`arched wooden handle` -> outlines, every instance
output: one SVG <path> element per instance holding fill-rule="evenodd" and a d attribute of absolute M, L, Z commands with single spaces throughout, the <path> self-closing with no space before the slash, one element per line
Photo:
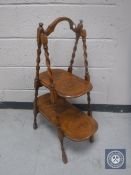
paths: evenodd
<path fill-rule="evenodd" d="M 51 34 L 54 30 L 57 24 L 63 21 L 67 21 L 69 24 L 71 30 L 75 32 L 76 32 L 76 25 L 75 24 L 70 18 L 66 17 L 60 17 L 58 18 L 51 23 L 47 28 L 45 32 L 47 36 Z"/>

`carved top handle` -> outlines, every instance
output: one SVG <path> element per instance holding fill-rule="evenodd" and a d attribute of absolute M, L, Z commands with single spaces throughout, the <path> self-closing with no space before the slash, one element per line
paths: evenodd
<path fill-rule="evenodd" d="M 63 21 L 67 21 L 69 24 L 71 30 L 75 32 L 76 32 L 76 25 L 75 24 L 70 18 L 66 17 L 60 17 L 55 20 L 49 25 L 45 31 L 45 33 L 47 36 L 51 34 L 54 30 L 58 23 L 62 22 Z"/>

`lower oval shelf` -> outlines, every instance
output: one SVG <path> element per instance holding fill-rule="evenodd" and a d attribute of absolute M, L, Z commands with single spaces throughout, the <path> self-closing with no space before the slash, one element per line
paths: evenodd
<path fill-rule="evenodd" d="M 76 107 L 65 100 L 65 98 L 59 97 L 56 103 L 55 104 L 51 103 L 50 96 L 50 94 L 49 93 L 38 97 L 38 106 L 39 112 L 45 116 L 50 122 L 57 126 L 59 120 L 60 127 L 62 130 L 65 136 L 73 140 L 77 141 L 81 141 L 87 139 L 91 136 L 97 131 L 98 127 L 98 125 L 95 119 L 85 113 L 81 111 Z"/>

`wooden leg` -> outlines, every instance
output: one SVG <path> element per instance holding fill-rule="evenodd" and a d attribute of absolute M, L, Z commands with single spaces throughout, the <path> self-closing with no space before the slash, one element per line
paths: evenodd
<path fill-rule="evenodd" d="M 92 135 L 89 139 L 89 140 L 92 144 L 94 141 L 94 135 Z"/>
<path fill-rule="evenodd" d="M 88 108 L 88 114 L 91 118 L 92 116 L 92 112 L 90 102 L 91 102 L 90 93 L 89 91 L 87 94 Z M 94 135 L 92 135 L 89 139 L 89 140 L 91 143 L 94 142 Z"/>
<path fill-rule="evenodd" d="M 63 143 L 64 137 L 64 135 L 60 128 L 58 128 L 58 137 L 60 141 L 62 154 L 62 159 L 65 164 L 68 162 L 68 161 L 65 151 Z"/>
<path fill-rule="evenodd" d="M 35 89 L 35 95 L 33 107 L 34 108 L 33 113 L 34 111 L 34 119 L 33 128 L 36 129 L 38 128 L 37 121 L 37 116 L 38 112 L 37 105 L 37 98 L 38 94 L 39 84 L 38 79 L 35 79 L 34 83 Z"/>
<path fill-rule="evenodd" d="M 36 129 L 38 128 L 37 121 L 37 113 L 38 113 L 35 103 L 34 104 L 34 117 L 33 128 Z"/>
<path fill-rule="evenodd" d="M 90 101 L 91 103 L 90 92 L 88 92 L 87 95 L 87 97 L 88 109 L 87 109 L 89 117 L 90 116 L 92 116 L 91 106 Z"/>

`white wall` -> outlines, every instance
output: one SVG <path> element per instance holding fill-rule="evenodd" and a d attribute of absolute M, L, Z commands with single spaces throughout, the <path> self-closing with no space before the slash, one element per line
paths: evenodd
<path fill-rule="evenodd" d="M 33 83 L 35 72 L 36 46 L 36 29 L 39 22 L 43 22 L 46 28 L 55 18 L 62 16 L 66 16 L 71 18 L 77 24 L 81 18 L 84 22 L 84 26 L 87 30 L 88 34 L 88 56 L 91 79 L 94 87 L 91 94 L 93 103 L 104 104 L 131 104 L 131 94 L 130 96 L 131 81 L 128 77 L 131 72 L 129 66 L 131 65 L 129 49 L 129 41 L 131 44 L 130 38 L 128 33 L 130 28 L 129 21 L 130 23 L 130 10 L 131 4 L 130 0 L 55 0 L 0 0 L 0 101 L 32 101 L 34 96 Z M 70 58 L 74 40 L 73 41 L 74 34 L 67 28 L 69 28 L 67 23 L 62 23 L 57 27 L 55 32 L 51 36 L 49 43 L 52 63 L 53 67 L 57 66 L 67 68 Z M 83 75 L 83 67 L 81 45 L 78 45 L 80 49 L 77 54 L 74 70 L 78 75 Z M 77 103 L 86 103 L 86 96 L 74 100 Z M 45 67 L 44 57 L 42 57 L 44 65 Z"/>

